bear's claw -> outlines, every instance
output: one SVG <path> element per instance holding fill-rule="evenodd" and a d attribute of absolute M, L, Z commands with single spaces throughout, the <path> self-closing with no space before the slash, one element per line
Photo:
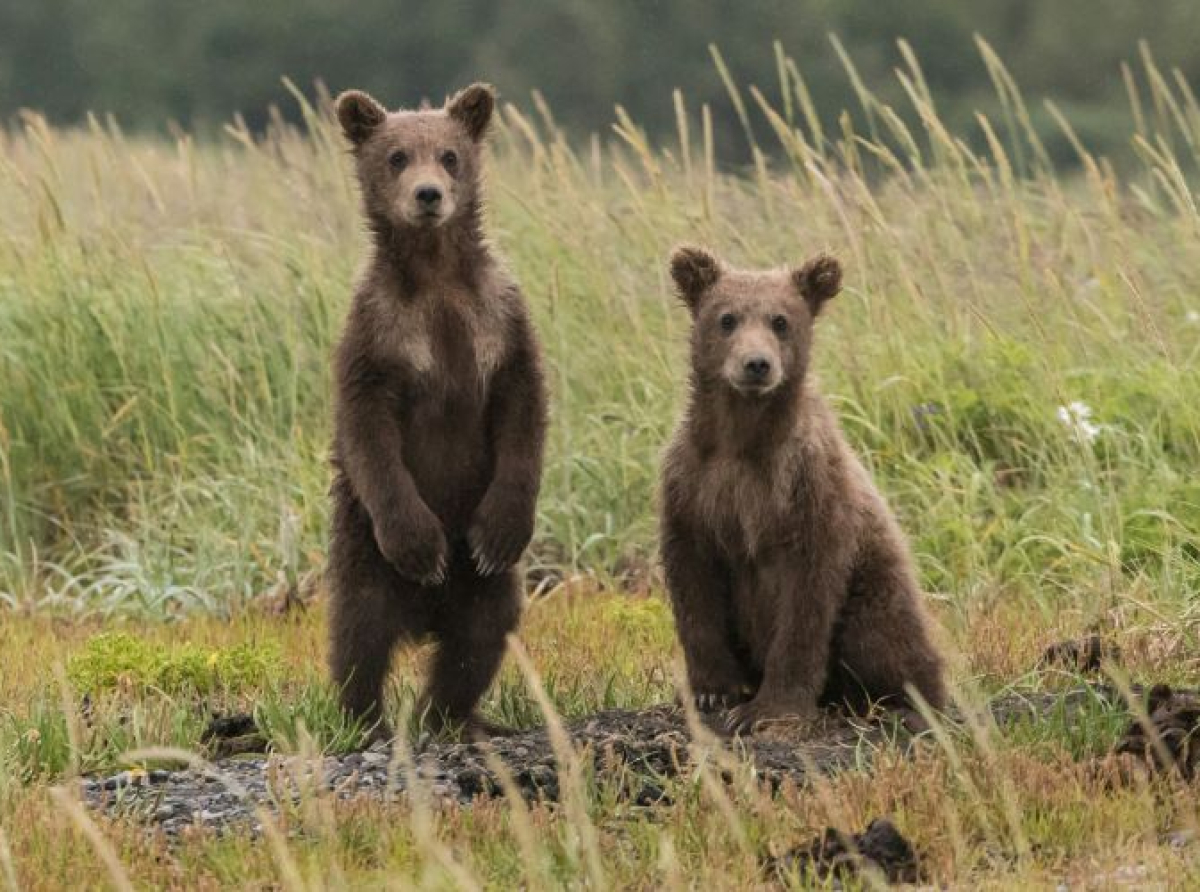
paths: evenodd
<path fill-rule="evenodd" d="M 507 562 L 486 556 L 484 550 L 479 546 L 472 547 L 472 559 L 480 575 L 485 576 L 490 576 L 507 568 L 512 565 Z"/>
<path fill-rule="evenodd" d="M 708 713 L 735 707 L 750 698 L 750 692 L 744 687 L 732 689 L 718 690 L 701 690 L 694 693 L 693 702 L 699 712 Z"/>
<path fill-rule="evenodd" d="M 418 583 L 424 587 L 434 587 L 442 585 L 446 581 L 447 573 L 447 561 L 445 555 L 441 555 L 438 559 L 437 563 L 433 571 L 420 579 Z"/>
<path fill-rule="evenodd" d="M 445 581 L 448 568 L 448 547 L 440 521 L 427 507 L 410 515 L 391 515 L 377 519 L 374 524 L 374 532 L 377 546 L 383 556 L 401 576 L 425 587 L 441 585 Z"/>
<path fill-rule="evenodd" d="M 508 570 L 518 562 L 532 535 L 532 511 L 523 510 L 511 500 L 506 500 L 502 495 L 485 497 L 468 532 L 472 561 L 481 576 L 491 576 Z M 522 520 L 527 514 L 530 520 Z"/>

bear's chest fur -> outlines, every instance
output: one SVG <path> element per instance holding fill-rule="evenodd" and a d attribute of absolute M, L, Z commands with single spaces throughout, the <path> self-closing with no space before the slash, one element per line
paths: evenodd
<path fill-rule="evenodd" d="M 491 382 L 507 350 L 506 317 L 502 308 L 478 295 L 448 290 L 444 292 L 420 295 L 377 321 L 376 343 L 404 374 L 406 403 L 425 402 L 433 408 L 440 404 L 452 406 L 466 402 L 486 402 Z"/>
<path fill-rule="evenodd" d="M 805 492 L 808 488 L 802 466 L 795 455 L 787 451 L 751 458 L 717 455 L 702 459 L 698 457 L 686 477 L 693 517 L 705 528 L 730 559 L 752 558 L 765 548 L 791 540 L 805 523 Z"/>
<path fill-rule="evenodd" d="M 858 522 L 848 508 L 863 488 L 861 469 L 847 454 L 835 427 L 814 400 L 813 409 L 769 437 L 735 436 L 739 432 L 755 433 L 756 429 L 711 423 L 702 405 L 692 406 L 693 414 L 678 431 L 667 457 L 667 473 L 673 479 L 667 498 L 687 517 L 687 525 L 704 533 L 732 564 L 756 560 L 769 550 L 783 546 L 804 550 L 826 537 L 832 528 L 848 530 Z M 854 494 L 849 502 L 838 494 Z"/>

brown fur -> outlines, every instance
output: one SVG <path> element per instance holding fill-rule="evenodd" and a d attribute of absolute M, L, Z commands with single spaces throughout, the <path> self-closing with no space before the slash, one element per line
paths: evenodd
<path fill-rule="evenodd" d="M 481 216 L 481 149 L 494 103 L 491 88 L 475 84 L 439 110 L 389 112 L 357 90 L 342 94 L 337 103 L 338 118 L 352 147 L 373 243 L 371 258 L 357 290 L 335 359 L 335 420 L 332 537 L 329 570 L 331 585 L 331 669 L 345 709 L 387 733 L 381 714 L 382 689 L 395 644 L 430 636 L 438 643 L 423 701 L 436 723 L 482 727 L 475 707 L 499 668 L 507 633 L 517 625 L 522 597 L 514 567 L 532 535 L 541 471 L 546 409 L 539 352 L 523 298 L 483 239 Z M 416 196 L 430 187 L 441 193 L 438 202 L 424 205 Z"/>
<path fill-rule="evenodd" d="M 942 659 L 935 649 L 906 543 L 891 513 L 845 441 L 834 417 L 807 376 L 813 323 L 823 304 L 840 290 L 841 268 L 835 259 L 820 256 L 794 271 L 751 272 L 728 269 L 699 249 L 679 249 L 672 258 L 672 275 L 693 316 L 690 402 L 665 457 L 661 503 L 661 546 L 667 581 L 692 690 L 703 708 L 737 704 L 727 720 L 731 730 L 749 731 L 758 720 L 794 715 L 810 717 L 821 703 L 839 701 L 860 708 L 868 701 L 899 699 L 909 684 L 930 704 L 940 708 L 946 701 Z"/>

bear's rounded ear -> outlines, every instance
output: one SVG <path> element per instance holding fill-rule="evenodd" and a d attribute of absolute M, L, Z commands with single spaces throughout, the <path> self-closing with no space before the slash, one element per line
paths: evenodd
<path fill-rule="evenodd" d="M 842 269 L 840 262 L 834 257 L 822 254 L 810 260 L 799 268 L 792 271 L 791 276 L 794 286 L 807 303 L 813 315 L 816 316 L 824 302 L 837 295 L 841 291 Z"/>
<path fill-rule="evenodd" d="M 381 104 L 364 92 L 356 90 L 349 90 L 340 94 L 336 101 L 336 112 L 344 134 L 355 146 L 359 146 L 369 138 L 372 132 L 386 120 L 386 111 Z"/>
<path fill-rule="evenodd" d="M 688 306 L 694 315 L 698 308 L 700 300 L 704 293 L 717 282 L 721 274 L 721 263 L 710 253 L 702 248 L 687 246 L 682 246 L 675 249 L 670 260 L 670 269 L 680 297 Z"/>
<path fill-rule="evenodd" d="M 495 108 L 495 90 L 491 85 L 483 83 L 475 83 L 456 94 L 446 103 L 446 111 L 451 118 L 462 125 L 473 141 L 480 141 L 486 134 Z"/>

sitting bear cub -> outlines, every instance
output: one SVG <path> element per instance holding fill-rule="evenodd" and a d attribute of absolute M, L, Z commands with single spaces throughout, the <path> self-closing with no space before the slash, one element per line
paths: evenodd
<path fill-rule="evenodd" d="M 680 248 L 671 259 L 671 274 L 692 315 L 690 401 L 665 457 L 661 499 L 661 545 L 666 577 L 691 688 L 702 711 L 729 705 L 728 729 L 748 733 L 759 720 L 814 716 L 819 704 L 842 703 L 859 710 L 871 702 L 903 701 L 908 685 L 936 709 L 946 702 L 943 661 L 935 647 L 905 540 L 885 502 L 845 441 L 836 420 L 807 375 L 814 322 L 824 303 L 840 291 L 841 269 L 837 261 L 823 255 L 794 270 L 744 271 L 728 268 L 702 249 Z"/>

